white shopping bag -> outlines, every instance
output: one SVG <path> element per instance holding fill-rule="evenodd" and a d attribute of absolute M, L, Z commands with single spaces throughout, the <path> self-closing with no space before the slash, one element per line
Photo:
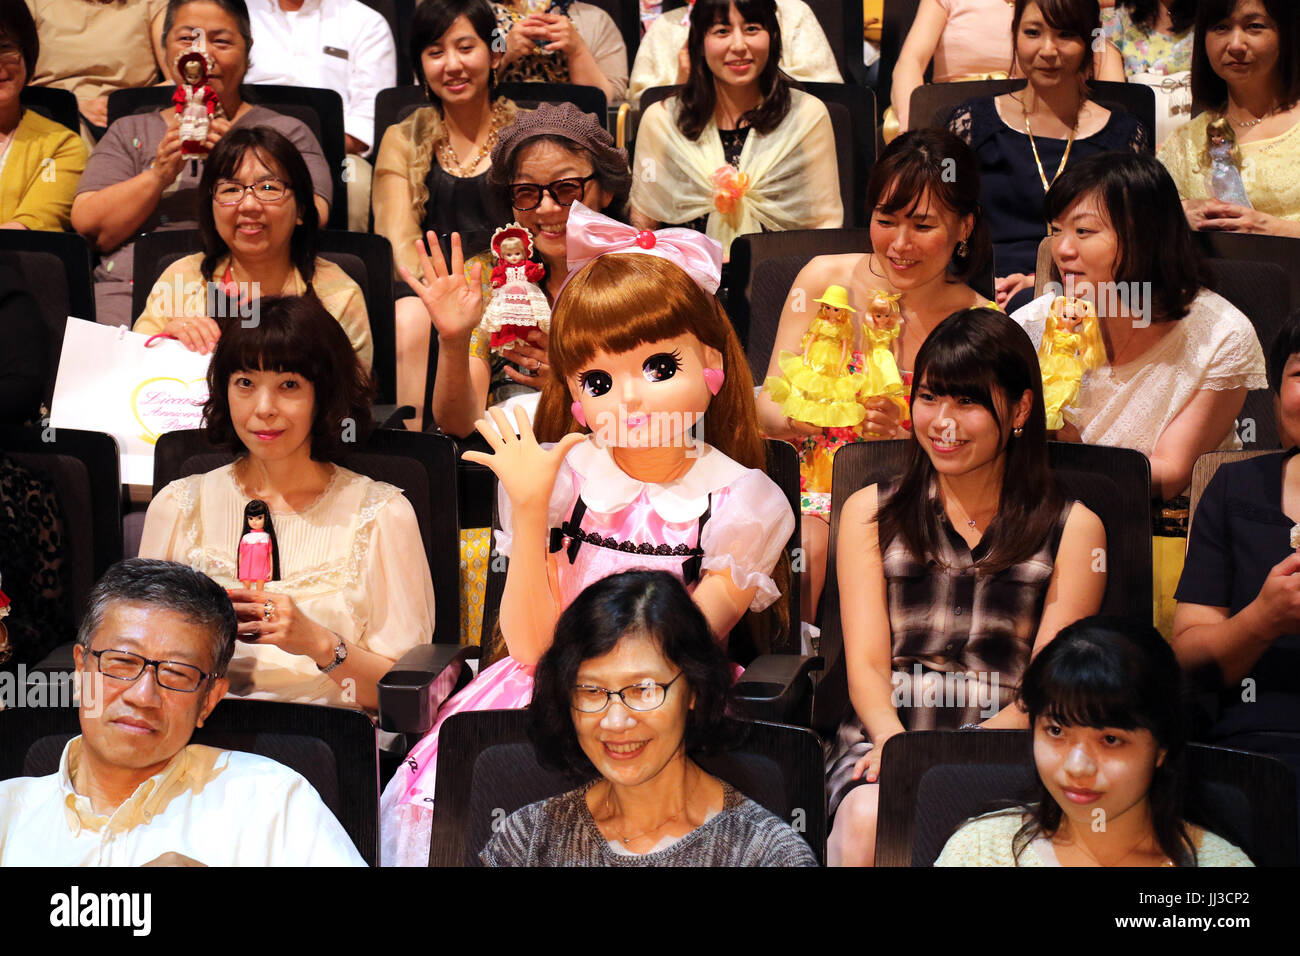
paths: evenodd
<path fill-rule="evenodd" d="M 191 352 L 175 340 L 158 338 L 147 348 L 149 336 L 69 317 L 66 328 L 54 392 L 50 422 L 52 426 L 107 432 L 116 438 L 120 450 L 122 479 L 126 484 L 152 485 L 154 446 L 159 436 L 167 431 L 200 428 L 202 407 L 207 397 L 206 373 L 211 356 Z"/>

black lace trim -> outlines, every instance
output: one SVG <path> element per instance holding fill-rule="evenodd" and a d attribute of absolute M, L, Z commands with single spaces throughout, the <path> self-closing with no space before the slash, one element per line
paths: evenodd
<path fill-rule="evenodd" d="M 564 549 L 566 539 L 570 551 L 576 554 L 576 544 L 584 543 L 617 551 L 642 555 L 667 557 L 676 556 L 684 558 L 702 556 L 704 552 L 700 547 L 689 547 L 683 544 L 675 545 L 643 543 L 637 544 L 627 541 L 621 541 L 612 536 L 605 537 L 593 532 L 588 532 L 567 523 L 560 527 L 551 529 L 550 551 L 554 553 Z"/>

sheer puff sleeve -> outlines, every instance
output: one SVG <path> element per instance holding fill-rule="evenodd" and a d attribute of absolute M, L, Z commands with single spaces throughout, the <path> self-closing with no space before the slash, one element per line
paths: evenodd
<path fill-rule="evenodd" d="M 714 494 L 712 513 L 703 530 L 700 544 L 704 551 L 702 566 L 704 571 L 729 572 L 736 587 L 743 589 L 758 587 L 749 609 L 760 612 L 782 596 L 771 575 L 794 529 L 793 513 L 783 492 L 765 473 L 750 469 L 730 485 Z"/>
<path fill-rule="evenodd" d="M 404 496 L 398 493 L 387 499 L 377 511 L 368 536 L 360 580 L 368 597 L 368 624 L 359 630 L 360 641 L 368 650 L 394 660 L 413 647 L 430 641 L 434 628 L 435 600 L 430 573 L 419 528 L 413 508 Z"/>

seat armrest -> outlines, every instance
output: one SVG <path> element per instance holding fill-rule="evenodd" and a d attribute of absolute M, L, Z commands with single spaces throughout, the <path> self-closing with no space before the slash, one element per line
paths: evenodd
<path fill-rule="evenodd" d="M 472 675 L 468 663 L 479 651 L 477 646 L 433 643 L 417 646 L 401 657 L 378 682 L 379 712 L 379 728 L 387 732 L 422 735 L 433 727 L 440 704 L 467 683 Z"/>
<path fill-rule="evenodd" d="M 747 716 L 753 719 L 808 726 L 811 718 L 812 686 L 811 674 L 824 668 L 824 659 L 819 656 L 777 655 L 764 655 L 755 659 L 739 678 L 735 686 L 736 696 L 741 703 Z"/>

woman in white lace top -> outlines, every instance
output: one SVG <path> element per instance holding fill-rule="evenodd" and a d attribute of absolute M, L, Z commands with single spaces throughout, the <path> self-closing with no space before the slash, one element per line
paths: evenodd
<path fill-rule="evenodd" d="M 369 709 L 377 707 L 377 681 L 410 647 L 430 641 L 434 619 L 434 592 L 415 513 L 399 488 L 355 473 L 333 463 L 350 442 L 361 441 L 369 424 L 369 381 L 343 331 L 314 298 L 261 299 L 259 322 L 250 328 L 235 322 L 220 339 L 208 374 L 209 399 L 204 410 L 210 440 L 233 449 L 239 456 L 234 464 L 172 482 L 155 497 L 147 513 L 139 555 L 179 561 L 204 572 L 229 589 L 239 619 L 239 641 L 228 674 L 232 695 Z M 272 515 L 279 558 L 278 575 L 260 592 L 240 590 L 236 562 L 245 505 L 254 497 L 266 501 Z"/>
<path fill-rule="evenodd" d="M 1097 307 L 1108 358 L 1102 367 L 1084 373 L 1078 398 L 1064 410 L 1065 425 L 1056 438 L 1137 449 L 1150 458 L 1152 494 L 1165 500 L 1186 491 L 1196 457 L 1211 450 L 1242 447 L 1234 427 L 1248 390 L 1266 387 L 1263 352 L 1250 320 L 1226 300 L 1205 287 L 1208 275 L 1184 219 L 1175 184 L 1157 160 L 1145 154 L 1111 153 L 1091 157 L 1066 170 L 1052 185 L 1045 204 L 1052 233 L 1052 255 L 1062 281 L 1013 315 L 1038 346 L 1050 303 L 1059 294 L 1091 300 Z"/>

